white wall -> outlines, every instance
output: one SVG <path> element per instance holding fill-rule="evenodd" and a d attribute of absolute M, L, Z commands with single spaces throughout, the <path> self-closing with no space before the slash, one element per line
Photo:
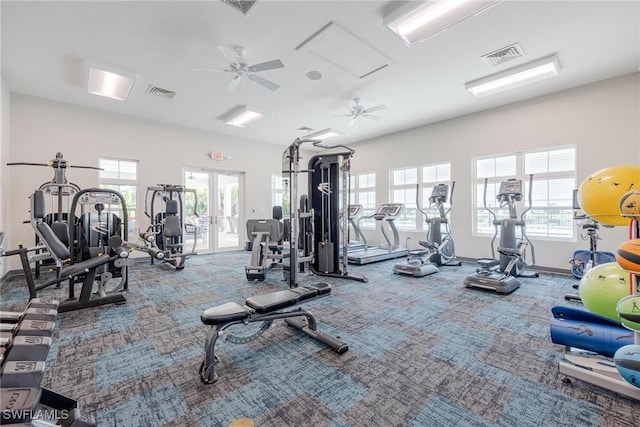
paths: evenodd
<path fill-rule="evenodd" d="M 389 167 L 410 166 L 448 161 L 452 162 L 452 177 L 456 182 L 454 206 L 451 220 L 457 255 L 464 257 L 475 258 L 490 255 L 490 238 L 473 236 L 470 210 L 472 199 L 472 157 L 572 144 L 577 145 L 577 184 L 594 171 L 616 164 L 639 164 L 640 154 L 640 73 L 630 75 L 471 115 L 401 132 L 354 145 L 356 153 L 352 163 L 352 173 L 376 172 L 376 201 L 378 205 L 389 200 Z M 566 269 L 573 252 L 578 249 L 588 249 L 588 243 L 582 241 L 566 243 L 534 240 L 538 265 Z M 615 229 L 601 229 L 600 251 L 614 251 L 620 242 L 626 239 L 626 231 L 622 226 Z M 421 236 L 412 233 L 413 247 Z M 401 243 L 405 241 L 407 233 L 401 233 Z M 378 237 L 368 233 L 375 244 Z"/>
<path fill-rule="evenodd" d="M 6 202 L 9 198 L 10 190 L 7 167 L 4 165 L 9 157 L 10 147 L 10 95 L 9 90 L 4 79 L 0 77 L 0 173 L 0 231 L 7 233 L 9 226 L 9 208 Z M 0 258 L 0 280 L 9 268 L 5 258 Z M 5 235 L 3 246 L 5 250 L 9 248 L 7 235 Z"/>
<path fill-rule="evenodd" d="M 271 174 L 281 174 L 283 146 L 258 143 L 148 120 L 94 110 L 13 93 L 11 97 L 11 151 L 6 161 L 47 163 L 59 150 L 72 165 L 98 166 L 98 157 L 111 157 L 139 160 L 139 186 L 141 190 L 160 183 L 182 184 L 182 167 L 186 166 L 245 172 L 245 218 L 266 217 L 271 216 Z M 11 166 L 8 171 L 11 189 L 8 201 L 11 207 L 8 217 L 10 228 L 4 247 L 14 248 L 20 240 L 26 245 L 33 245 L 34 237 L 30 226 L 21 222 L 29 218 L 29 195 L 43 183 L 53 179 L 53 169 L 29 166 Z M 97 186 L 98 171 L 72 168 L 67 171 L 67 178 L 82 188 Z M 212 151 L 219 151 L 231 156 L 231 160 L 213 161 L 207 155 Z M 137 217 L 146 220 L 142 210 L 144 190 L 139 197 Z M 11 269 L 19 268 L 18 260 L 11 259 Z"/>

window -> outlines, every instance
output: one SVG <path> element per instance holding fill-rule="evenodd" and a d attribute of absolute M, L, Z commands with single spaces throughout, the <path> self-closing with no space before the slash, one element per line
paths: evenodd
<path fill-rule="evenodd" d="M 127 231 L 129 235 L 133 235 L 136 228 L 136 219 L 138 180 L 137 169 L 138 171 L 138 162 L 133 160 L 127 160 L 100 158 L 99 163 L 101 170 L 99 176 L 99 187 L 118 191 L 124 198 L 128 214 L 127 222 L 128 226 Z M 122 219 L 122 209 L 116 214 Z"/>
<path fill-rule="evenodd" d="M 283 216 L 288 218 L 290 214 L 289 199 L 288 186 L 285 179 L 280 175 L 273 174 L 271 178 L 272 198 L 272 206 L 282 206 Z"/>
<path fill-rule="evenodd" d="M 391 170 L 391 194 L 390 201 L 393 203 L 400 203 L 404 204 L 404 208 L 399 218 L 395 220 L 396 227 L 401 230 L 415 230 L 417 226 L 416 192 L 418 180 L 418 167 L 408 167 L 406 168 L 397 168 Z"/>
<path fill-rule="evenodd" d="M 573 239 L 575 227 L 573 221 L 573 191 L 576 187 L 575 147 L 560 147 L 556 148 L 474 159 L 475 169 L 475 224 L 474 231 L 479 234 L 493 234 L 495 229 L 492 223 L 493 218 L 484 207 L 485 178 L 487 180 L 486 193 L 486 205 L 497 214 L 498 219 L 508 217 L 508 210 L 499 208 L 496 197 L 501 182 L 509 178 L 515 178 L 523 180 L 523 201 L 518 203 L 518 216 L 529 206 L 529 177 L 533 174 L 533 184 L 531 193 L 532 205 L 526 216 L 527 235 L 531 237 L 539 237 L 557 239 Z"/>
<path fill-rule="evenodd" d="M 362 206 L 362 208 L 359 214 L 360 217 L 370 216 L 374 214 L 376 210 L 375 183 L 375 173 L 371 172 L 372 173 L 367 173 L 352 175 L 350 181 L 350 204 L 358 204 Z M 367 228 L 371 229 L 376 227 L 376 221 L 372 218 L 361 219 L 359 225 L 362 229 Z"/>
<path fill-rule="evenodd" d="M 429 209 L 429 199 L 436 184 L 449 184 L 451 179 L 451 162 L 443 163 L 392 169 L 391 172 L 391 203 L 403 203 L 405 206 L 402 214 L 395 222 L 398 229 L 409 230 L 421 230 L 425 229 L 423 216 L 417 212 L 417 202 L 421 204 L 422 207 L 430 217 L 440 215 L 437 209 Z M 421 201 L 417 201 L 418 194 L 417 191 L 420 186 L 420 193 Z"/>

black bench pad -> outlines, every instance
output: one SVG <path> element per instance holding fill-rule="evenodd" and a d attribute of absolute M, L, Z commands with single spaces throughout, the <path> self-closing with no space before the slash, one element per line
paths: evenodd
<path fill-rule="evenodd" d="M 279 291 L 254 297 L 247 298 L 245 304 L 262 314 L 288 307 L 295 305 L 303 301 L 311 299 L 321 295 L 327 294 L 331 292 L 331 286 L 325 283 L 319 283 L 319 284 Z"/>
<path fill-rule="evenodd" d="M 304 287 L 278 291 L 258 296 L 247 298 L 245 302 L 245 306 L 232 302 L 227 303 L 208 309 L 201 313 L 201 320 L 203 324 L 210 325 L 216 325 L 228 323 L 249 318 L 255 312 L 259 314 L 263 314 L 267 313 L 295 305 L 303 301 L 331 293 L 331 285 L 322 282 L 317 284 L 308 285 Z"/>
<path fill-rule="evenodd" d="M 252 313 L 251 309 L 245 306 L 243 306 L 234 302 L 230 302 L 206 310 L 201 313 L 201 320 L 204 325 L 217 325 L 245 319 L 249 317 Z"/>

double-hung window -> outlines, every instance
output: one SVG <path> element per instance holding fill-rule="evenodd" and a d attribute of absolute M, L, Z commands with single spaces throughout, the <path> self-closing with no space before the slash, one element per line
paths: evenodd
<path fill-rule="evenodd" d="M 417 227 L 416 200 L 418 177 L 418 167 L 412 166 L 413 167 L 397 168 L 391 170 L 391 203 L 404 203 L 404 208 L 399 218 L 395 220 L 396 227 L 400 230 L 415 230 Z"/>
<path fill-rule="evenodd" d="M 376 190 L 375 185 L 376 177 L 374 172 L 367 172 L 369 173 L 355 174 L 350 177 L 350 187 L 351 187 L 349 204 L 360 204 L 362 207 L 358 215 L 362 218 L 358 223 L 361 228 L 369 229 L 377 227 L 376 226 L 375 220 L 371 218 L 363 218 L 361 217 L 371 216 L 376 210 Z"/>

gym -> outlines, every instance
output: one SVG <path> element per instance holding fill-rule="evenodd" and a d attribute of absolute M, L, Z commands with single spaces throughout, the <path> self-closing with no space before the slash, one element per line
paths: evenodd
<path fill-rule="evenodd" d="M 640 192 L 640 1 L 393 1 L 258 1 L 30 2 L 1 0 L 0 177 L 0 372 L 2 425 L 135 426 L 640 426 Z"/>

